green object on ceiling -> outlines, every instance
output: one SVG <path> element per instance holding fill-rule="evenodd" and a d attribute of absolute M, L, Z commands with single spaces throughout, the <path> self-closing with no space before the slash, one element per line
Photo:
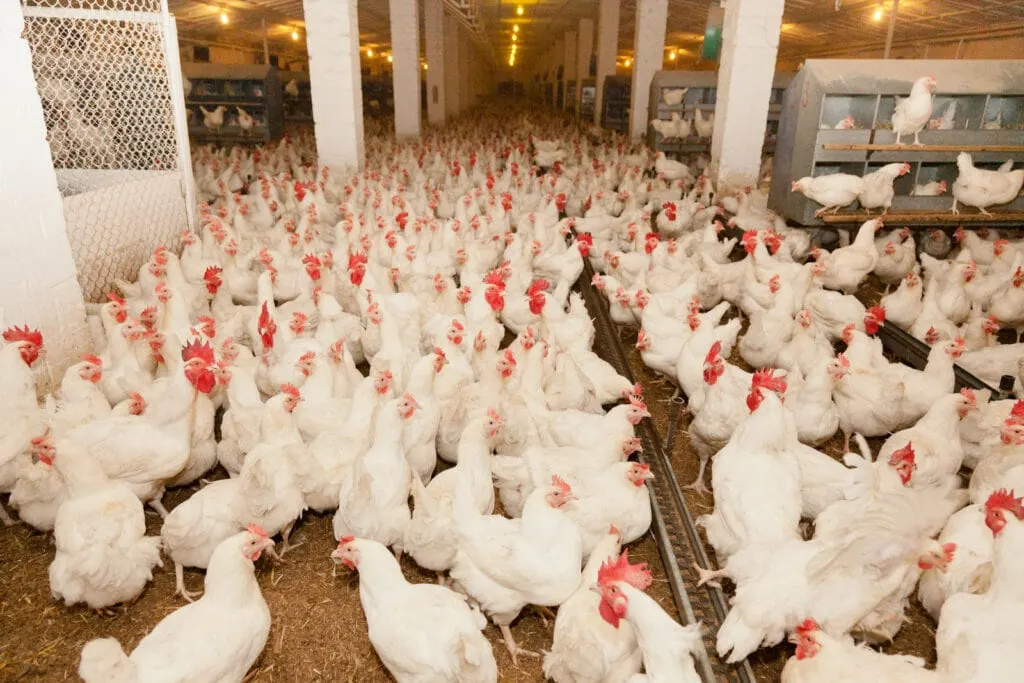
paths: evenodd
<path fill-rule="evenodd" d="M 721 48 L 722 38 L 722 29 L 718 26 L 708 26 L 705 31 L 702 49 L 702 60 L 718 61 Z"/>

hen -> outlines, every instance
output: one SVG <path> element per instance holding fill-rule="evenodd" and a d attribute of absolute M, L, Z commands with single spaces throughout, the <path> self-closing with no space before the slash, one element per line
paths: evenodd
<path fill-rule="evenodd" d="M 331 556 L 332 560 L 358 572 L 360 600 L 366 617 L 369 639 L 385 666 L 398 683 L 418 683 L 422 681 L 450 681 L 454 683 L 494 683 L 498 676 L 497 666 L 490 644 L 480 631 L 486 626 L 486 618 L 466 603 L 466 598 L 444 587 L 428 584 L 410 584 L 404 577 L 399 563 L 384 545 L 372 540 L 343 536 Z"/>
<path fill-rule="evenodd" d="M 919 134 L 929 123 L 933 109 L 933 95 L 936 85 L 935 79 L 930 76 L 925 76 L 917 79 L 913 84 L 909 97 L 904 99 L 897 98 L 895 109 L 892 118 L 892 126 L 896 136 L 896 145 L 901 144 L 902 135 L 914 134 L 914 145 L 920 145 Z"/>
<path fill-rule="evenodd" d="M 151 681 L 187 681 L 191 683 L 213 683 L 240 682 L 263 651 L 271 626 L 271 614 L 254 575 L 253 563 L 274 544 L 259 527 L 253 525 L 247 530 L 230 537 L 218 545 L 211 558 L 205 581 L 205 592 L 202 598 L 169 614 L 140 642 L 130 656 L 126 655 L 117 640 L 110 637 L 91 641 L 83 648 L 78 673 L 86 683 L 145 683 Z"/>
<path fill-rule="evenodd" d="M 958 176 L 952 187 L 953 202 L 952 209 L 954 214 L 958 213 L 958 202 L 978 208 L 983 215 L 991 215 L 986 209 L 991 206 L 1005 204 L 1013 201 L 1020 192 L 1024 181 L 1024 168 L 1008 171 L 979 169 L 974 166 L 970 153 L 960 152 L 957 158 Z"/>

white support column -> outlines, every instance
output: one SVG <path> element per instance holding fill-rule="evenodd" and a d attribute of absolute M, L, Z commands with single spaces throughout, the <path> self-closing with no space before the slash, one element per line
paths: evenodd
<path fill-rule="evenodd" d="M 713 166 L 717 168 L 717 179 L 722 187 L 740 187 L 757 184 L 780 33 L 784 0 L 730 0 L 726 8 L 721 61 L 718 79 L 718 90 L 711 150 Z"/>
<path fill-rule="evenodd" d="M 459 74 L 460 111 L 465 111 L 472 107 L 475 103 L 472 90 L 470 75 L 474 58 L 472 47 L 472 43 L 468 35 L 464 30 L 460 30 L 458 75 Z"/>
<path fill-rule="evenodd" d="M 418 0 L 389 0 L 391 33 L 393 94 L 395 125 L 395 132 L 398 139 L 419 137 L 421 118 L 419 38 Z"/>
<path fill-rule="evenodd" d="M 445 96 L 446 74 L 444 32 L 444 9 L 443 0 L 424 0 L 424 15 L 427 71 L 426 76 L 428 121 L 433 125 L 443 125 L 445 121 Z"/>
<path fill-rule="evenodd" d="M 461 41 L 460 28 L 457 19 L 447 13 L 444 17 L 444 53 L 445 111 L 448 118 L 458 117 L 462 110 L 461 104 L 459 71 L 460 65 L 460 45 Z"/>
<path fill-rule="evenodd" d="M 0 121 L 5 129 L 15 133 L 0 137 L 0 206 L 4 207 L 4 220 L 0 228 L 0 322 L 3 328 L 26 325 L 42 332 L 45 353 L 35 363 L 39 390 L 48 391 L 56 388 L 66 367 L 78 361 L 80 354 L 89 350 L 89 335 L 83 298 L 67 234 L 63 206 L 47 140 L 43 112 L 32 69 L 30 49 L 23 37 L 23 18 L 19 0 L 0 0 L 0 55 L 5 71 L 4 88 L 5 104 L 0 110 Z"/>
<path fill-rule="evenodd" d="M 357 5 L 357 0 L 303 0 L 315 135 L 319 164 L 337 169 L 362 169 L 365 159 Z"/>
<path fill-rule="evenodd" d="M 575 93 L 575 83 L 570 93 L 569 85 L 570 81 L 575 81 L 576 77 L 577 55 L 577 35 L 576 31 L 566 31 L 564 41 L 565 48 L 564 55 L 564 85 L 563 110 L 569 108 L 569 104 L 572 100 Z"/>
<path fill-rule="evenodd" d="M 576 74 L 577 80 L 575 92 L 573 96 L 576 108 L 576 114 L 578 119 L 583 80 L 589 77 L 589 71 L 593 49 L 594 31 L 594 22 L 589 17 L 579 20 L 578 43 Z"/>
<path fill-rule="evenodd" d="M 618 0 L 599 0 L 599 12 L 596 84 L 596 95 L 594 115 L 594 122 L 600 125 L 603 102 L 604 78 L 615 74 L 615 70 L 618 42 L 619 18 L 620 9 Z"/>
<path fill-rule="evenodd" d="M 633 65 L 631 87 L 630 132 L 631 138 L 639 138 L 646 134 L 648 122 L 648 107 L 651 83 L 655 73 L 662 68 L 663 63 L 668 4 L 668 0 L 638 0 L 636 10 Z"/>

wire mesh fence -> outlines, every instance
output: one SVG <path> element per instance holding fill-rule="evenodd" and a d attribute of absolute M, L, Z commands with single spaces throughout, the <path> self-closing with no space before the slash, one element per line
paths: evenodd
<path fill-rule="evenodd" d="M 85 299 L 100 301 L 114 278 L 132 278 L 157 244 L 175 245 L 188 222 L 185 202 L 183 165 L 179 158 L 179 133 L 176 129 L 172 90 L 165 52 L 165 17 L 159 0 L 24 0 L 25 36 L 31 47 L 34 72 L 44 112 L 52 158 L 64 204 L 67 229 Z"/>

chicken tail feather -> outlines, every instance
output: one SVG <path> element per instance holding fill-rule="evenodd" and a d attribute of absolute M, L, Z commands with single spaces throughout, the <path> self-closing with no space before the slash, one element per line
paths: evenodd
<path fill-rule="evenodd" d="M 109 681 L 129 682 L 138 680 L 137 670 L 134 663 L 129 659 L 116 639 L 112 638 L 104 638 L 90 641 L 83 647 L 78 673 L 85 683 L 98 683 Z"/>

